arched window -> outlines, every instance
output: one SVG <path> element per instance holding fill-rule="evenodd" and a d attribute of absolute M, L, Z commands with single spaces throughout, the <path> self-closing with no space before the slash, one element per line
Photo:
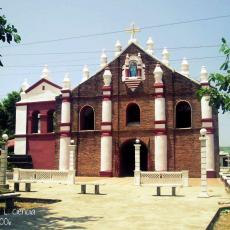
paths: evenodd
<path fill-rule="evenodd" d="M 130 64 L 129 69 L 129 73 L 130 77 L 136 77 L 137 75 L 137 66 L 136 62 L 132 61 Z"/>
<path fill-rule="evenodd" d="M 80 114 L 80 130 L 94 130 L 94 122 L 95 124 L 94 117 L 94 111 L 92 107 L 88 106 L 85 106 L 81 109 Z"/>
<path fill-rule="evenodd" d="M 47 132 L 49 133 L 54 131 L 54 114 L 55 114 L 54 110 L 49 110 L 47 113 Z"/>
<path fill-rule="evenodd" d="M 139 125 L 140 123 L 140 109 L 138 105 L 134 103 L 127 105 L 126 114 L 126 124 L 129 125 Z"/>
<path fill-rule="evenodd" d="M 34 133 L 40 133 L 40 112 L 38 111 L 34 111 L 32 114 L 32 125 L 31 132 Z"/>
<path fill-rule="evenodd" d="M 191 126 L 191 107 L 189 103 L 184 101 L 182 101 L 178 103 L 176 107 L 176 128 L 190 128 Z"/>

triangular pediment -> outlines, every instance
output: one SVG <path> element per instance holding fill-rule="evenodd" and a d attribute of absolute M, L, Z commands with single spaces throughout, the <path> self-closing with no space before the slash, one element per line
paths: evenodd
<path fill-rule="evenodd" d="M 55 100 L 55 97 L 61 94 L 61 87 L 58 85 L 44 78 L 43 78 L 28 88 L 22 96 L 20 103 L 21 102 L 32 102 L 47 101 L 51 101 Z"/>
<path fill-rule="evenodd" d="M 138 53 L 139 52 L 143 54 L 143 53 L 152 59 L 153 63 L 159 63 L 162 69 L 169 71 L 176 74 L 177 75 L 179 75 L 186 80 L 195 83 L 196 85 L 200 85 L 201 84 L 197 81 L 191 78 L 185 76 L 178 72 L 170 66 L 165 65 L 162 61 L 153 55 L 150 54 L 145 50 L 137 44 L 132 42 L 127 47 L 122 50 L 122 52 L 108 63 L 107 66 L 110 66 L 120 58 L 123 56 L 124 56 L 129 53 L 129 49 L 130 50 L 136 49 L 136 56 Z M 88 81 L 90 81 L 100 76 L 104 71 L 106 67 L 102 68 L 93 75 L 87 80 L 83 82 L 75 88 L 72 90 L 75 91 L 80 86 L 82 86 L 88 83 Z M 125 63 L 121 63 L 122 66 Z"/>

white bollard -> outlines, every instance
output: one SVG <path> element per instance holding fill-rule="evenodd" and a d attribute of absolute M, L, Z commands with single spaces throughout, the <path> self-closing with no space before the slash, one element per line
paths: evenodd
<path fill-rule="evenodd" d="M 76 145 L 74 144 L 74 140 L 72 140 L 70 141 L 69 150 L 69 170 L 74 170 L 75 172 L 76 168 L 76 153 L 75 155 Z"/>
<path fill-rule="evenodd" d="M 135 151 L 135 163 L 134 178 L 134 184 L 136 185 L 140 185 L 140 175 L 141 177 L 140 172 L 141 174 L 140 167 L 140 148 L 141 146 L 139 138 L 138 140 L 137 138 L 134 145 Z"/>
<path fill-rule="evenodd" d="M 4 148 L 5 149 L 1 150 L 0 159 L 0 189 L 9 189 L 9 185 L 7 184 L 6 183 L 6 177 L 7 163 L 8 147 L 7 148 L 8 135 L 3 133 L 2 138 L 4 142 Z"/>

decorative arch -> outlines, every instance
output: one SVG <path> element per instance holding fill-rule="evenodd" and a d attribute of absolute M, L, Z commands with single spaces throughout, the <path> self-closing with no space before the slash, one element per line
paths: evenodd
<path fill-rule="evenodd" d="M 55 112 L 54 110 L 49 110 L 47 113 L 47 132 L 49 133 L 54 132 L 54 126 L 55 118 L 54 120 Z"/>
<path fill-rule="evenodd" d="M 134 103 L 131 103 L 127 105 L 126 110 L 126 124 L 127 126 L 132 125 L 140 125 L 140 108 L 138 104 Z"/>
<path fill-rule="evenodd" d="M 190 103 L 186 101 L 181 101 L 177 103 L 176 108 L 176 128 L 191 128 L 192 126 L 192 109 Z"/>
<path fill-rule="evenodd" d="M 38 111 L 33 111 L 32 114 L 32 120 L 31 124 L 32 122 L 31 129 L 31 133 L 40 133 L 40 112 Z"/>
<path fill-rule="evenodd" d="M 120 158 L 119 175 L 122 176 L 132 176 L 134 175 L 135 163 L 135 150 L 134 146 L 135 142 L 136 139 L 128 139 L 121 144 L 120 149 Z M 141 147 L 140 150 L 140 170 L 143 171 L 148 171 L 148 151 L 149 151 L 147 146 L 144 142 L 140 140 Z"/>
<path fill-rule="evenodd" d="M 95 115 L 94 108 L 92 106 L 86 105 L 82 107 L 80 111 L 80 130 L 95 130 Z"/>

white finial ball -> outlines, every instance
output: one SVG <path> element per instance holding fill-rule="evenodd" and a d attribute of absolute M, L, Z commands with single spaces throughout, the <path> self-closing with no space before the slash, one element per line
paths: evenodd
<path fill-rule="evenodd" d="M 74 145 L 74 141 L 73 138 L 70 142 L 71 145 Z"/>
<path fill-rule="evenodd" d="M 139 144 L 141 142 L 139 141 L 141 140 L 137 139 L 135 140 L 136 144 Z"/>
<path fill-rule="evenodd" d="M 207 130 L 204 128 L 203 127 L 200 131 L 201 136 L 205 136 L 207 134 Z"/>
<path fill-rule="evenodd" d="M 8 140 L 8 135 L 7 134 L 3 134 L 2 137 L 3 140 L 6 141 Z"/>

